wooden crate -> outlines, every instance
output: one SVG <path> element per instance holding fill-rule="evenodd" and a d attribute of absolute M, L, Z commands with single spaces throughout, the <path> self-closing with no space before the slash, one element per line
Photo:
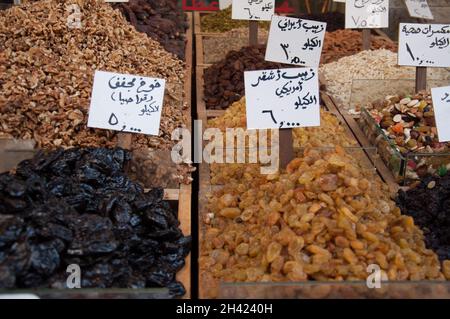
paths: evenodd
<path fill-rule="evenodd" d="M 172 203 L 178 209 L 178 216 L 180 223 L 180 227 L 185 236 L 191 235 L 191 213 L 192 191 L 192 185 L 180 184 L 178 188 L 168 188 L 164 189 L 164 199 Z M 32 157 L 36 150 L 34 147 L 35 143 L 31 140 L 16 141 L 11 139 L 0 139 L 0 173 L 13 167 L 23 160 Z M 191 99 L 192 82 L 193 40 L 193 18 L 192 13 L 187 13 L 189 25 L 187 32 L 187 40 L 185 52 L 186 56 L 185 79 L 184 87 L 185 97 L 184 103 L 188 106 L 185 112 L 187 120 L 186 127 L 192 132 Z M 177 273 L 177 280 L 183 283 L 186 290 L 186 294 L 183 298 L 187 299 L 191 297 L 191 253 L 186 258 L 186 264 L 184 268 Z"/>

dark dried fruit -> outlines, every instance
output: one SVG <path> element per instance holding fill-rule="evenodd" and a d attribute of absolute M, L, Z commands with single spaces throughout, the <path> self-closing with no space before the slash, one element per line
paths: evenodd
<path fill-rule="evenodd" d="M 65 287 L 68 274 L 66 270 L 69 264 L 78 264 L 81 269 L 81 287 L 86 288 L 108 288 L 112 287 L 131 288 L 168 287 L 172 296 L 179 296 L 185 293 L 181 283 L 176 282 L 175 275 L 184 265 L 184 260 L 190 250 L 191 238 L 182 235 L 176 213 L 163 198 L 163 189 L 154 189 L 146 194 L 140 185 L 130 180 L 123 169 L 131 158 L 130 152 L 120 149 L 90 148 L 84 149 L 75 148 L 64 151 L 40 152 L 32 159 L 19 163 L 15 174 L 5 173 L 0 175 L 0 288 Z"/>
<path fill-rule="evenodd" d="M 450 175 L 448 174 L 442 177 L 428 176 L 422 180 L 420 184 L 406 192 L 402 190 L 398 193 L 397 203 L 401 209 L 402 213 L 412 216 L 416 224 L 423 230 L 427 247 L 433 249 L 441 261 L 450 259 Z"/>
<path fill-rule="evenodd" d="M 118 3 L 113 5 L 114 8 L 118 8 L 132 25 L 139 31 L 145 33 L 153 39 L 158 41 L 167 51 L 172 53 L 182 60 L 185 60 L 185 44 L 186 38 L 185 36 L 188 25 L 185 13 L 179 9 L 176 0 L 131 0 L 127 3 Z"/>

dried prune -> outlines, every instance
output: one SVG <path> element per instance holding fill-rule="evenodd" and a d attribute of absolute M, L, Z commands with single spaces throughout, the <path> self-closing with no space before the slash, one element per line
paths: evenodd
<path fill-rule="evenodd" d="M 88 148 L 74 148 L 66 151 L 38 152 L 33 159 L 19 163 L 16 173 L 0 174 L 0 288 L 24 288 L 43 287 L 64 288 L 69 274 L 65 271 L 70 264 L 79 264 L 81 271 L 81 288 L 107 288 L 111 287 L 132 288 L 168 287 L 171 296 L 179 296 L 185 293 L 184 287 L 175 280 L 176 272 L 184 266 L 184 260 L 190 250 L 191 238 L 182 235 L 176 213 L 163 198 L 163 189 L 158 188 L 145 193 L 142 186 L 132 181 L 125 173 L 125 166 L 131 159 L 130 153 L 122 149 Z"/>

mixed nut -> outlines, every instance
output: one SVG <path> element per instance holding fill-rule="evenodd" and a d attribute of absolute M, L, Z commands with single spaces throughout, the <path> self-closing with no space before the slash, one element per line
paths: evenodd
<path fill-rule="evenodd" d="M 430 174 L 445 175 L 450 165 L 450 159 L 446 156 L 439 156 L 439 154 L 447 154 L 450 152 L 448 143 L 441 143 L 438 139 L 433 108 L 431 93 L 423 91 L 411 96 L 397 95 L 388 96 L 384 99 L 375 101 L 370 105 L 370 109 L 364 112 L 371 116 L 389 143 L 405 160 L 406 177 L 410 179 L 417 179 Z M 364 120 L 363 125 L 369 127 Z"/>

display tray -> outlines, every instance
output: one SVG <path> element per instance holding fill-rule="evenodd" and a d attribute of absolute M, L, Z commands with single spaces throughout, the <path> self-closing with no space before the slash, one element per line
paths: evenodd
<path fill-rule="evenodd" d="M 45 289 L 43 290 L 23 290 L 5 291 L 0 290 L 0 294 L 7 293 L 31 293 L 39 296 L 43 298 L 79 298 L 83 299 L 88 298 L 146 298 L 144 299 L 164 298 L 168 298 L 168 289 L 92 289 L 62 290 Z M 164 188 L 164 199 L 168 201 L 177 210 L 180 223 L 180 228 L 185 236 L 191 235 L 191 215 L 192 185 L 180 184 Z M 36 150 L 34 141 L 30 140 L 24 141 L 16 141 L 9 139 L 0 139 L 0 173 L 12 168 L 21 161 L 32 157 Z M 186 104 L 185 115 L 187 120 L 186 127 L 192 133 L 192 116 L 191 112 L 192 106 L 192 86 L 193 54 L 193 17 L 192 13 L 186 13 L 188 19 L 189 27 L 186 32 L 186 39 L 187 37 L 185 52 L 186 59 L 185 63 L 184 104 Z M 191 295 L 191 253 L 186 258 L 184 268 L 177 273 L 177 280 L 183 283 L 186 293 L 183 298 L 188 299 Z M 122 147 L 127 148 L 126 141 L 119 141 Z M 164 157 L 170 156 L 170 152 L 164 155 Z"/>
<path fill-rule="evenodd" d="M 429 173 L 437 170 L 442 167 L 447 167 L 450 163 L 450 153 L 446 152 L 442 153 L 416 153 L 412 152 L 405 155 L 400 153 L 393 140 L 389 138 L 365 108 L 363 108 L 358 123 L 361 128 L 372 144 L 377 146 L 380 155 L 398 183 L 407 186 L 411 183 L 419 179 L 413 168 L 420 165 L 417 164 L 426 165 Z"/>

